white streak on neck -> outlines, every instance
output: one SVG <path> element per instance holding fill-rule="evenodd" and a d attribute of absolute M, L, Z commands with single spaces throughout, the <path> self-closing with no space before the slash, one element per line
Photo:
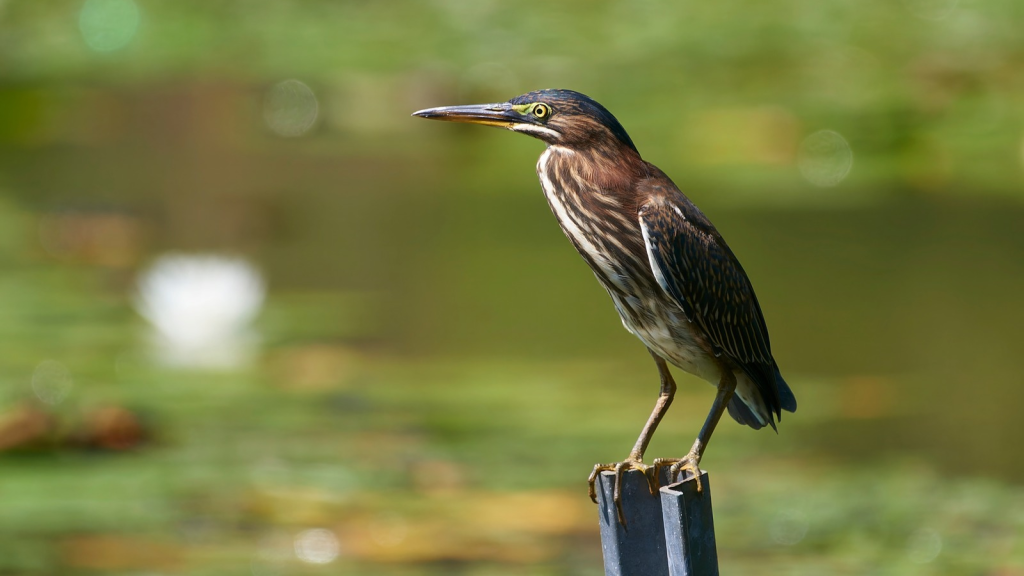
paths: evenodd
<path fill-rule="evenodd" d="M 542 187 L 550 207 L 563 231 L 573 242 L 580 252 L 584 253 L 599 267 L 604 279 L 608 280 L 622 290 L 627 288 L 615 267 L 609 260 L 604 250 L 599 249 L 590 239 L 590 235 L 586 229 L 586 223 L 578 223 L 569 213 L 565 205 L 570 200 L 567 193 L 560 193 L 548 175 L 547 165 L 552 155 L 573 151 L 560 146 L 549 146 L 541 156 L 538 162 L 537 171 L 541 181 Z"/>
<path fill-rule="evenodd" d="M 508 128 L 513 131 L 536 135 L 544 135 L 556 139 L 560 137 L 559 133 L 548 128 L 532 124 L 514 124 Z"/>

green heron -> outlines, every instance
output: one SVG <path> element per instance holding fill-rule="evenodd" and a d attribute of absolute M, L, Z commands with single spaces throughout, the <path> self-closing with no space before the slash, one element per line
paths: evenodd
<path fill-rule="evenodd" d="M 709 220 L 660 169 L 643 160 L 627 132 L 606 108 L 583 94 L 568 90 L 541 90 L 518 96 L 504 103 L 433 108 L 413 113 L 423 118 L 500 127 L 532 136 L 548 144 L 536 165 L 543 191 L 560 227 L 609 294 L 626 329 L 644 342 L 659 369 L 661 385 L 658 400 L 630 454 L 621 462 L 596 465 L 588 479 L 590 497 L 596 501 L 594 485 L 599 471 L 615 472 L 614 499 L 621 523 L 621 478 L 625 470 L 641 470 L 654 493 L 662 467 L 670 467 L 670 480 L 675 481 L 682 469 L 692 473 L 701 491 L 699 463 L 715 428 L 725 410 L 738 422 L 756 429 L 769 425 L 774 429 L 783 409 L 794 413 L 797 404 L 772 355 L 767 327 L 752 285 L 735 255 Z M 654 432 L 672 402 L 676 386 L 668 362 L 717 386 L 717 395 L 704 424 L 689 452 L 683 458 L 658 458 L 649 466 L 641 461 Z"/>

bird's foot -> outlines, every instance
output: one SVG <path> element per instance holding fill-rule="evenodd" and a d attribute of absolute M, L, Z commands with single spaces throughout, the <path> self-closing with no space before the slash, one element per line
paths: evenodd
<path fill-rule="evenodd" d="M 620 462 L 608 464 L 596 464 L 588 479 L 589 497 L 597 504 L 595 485 L 599 474 L 604 471 L 611 471 L 615 473 L 613 495 L 613 500 L 617 511 L 618 519 L 621 525 L 625 526 L 625 519 L 622 507 L 622 476 L 628 470 L 638 470 L 642 472 L 647 480 L 650 491 L 652 495 L 657 493 L 657 480 L 654 466 L 645 464 L 637 456 L 631 455 L 625 460 Z"/>
<path fill-rule="evenodd" d="M 673 483 L 677 482 L 681 471 L 686 470 L 690 472 L 695 480 L 698 493 L 702 492 L 701 475 L 701 471 L 698 465 L 701 457 L 692 449 L 686 456 L 680 459 L 674 458 L 661 458 L 655 459 L 652 466 L 654 469 L 653 478 L 659 478 L 661 469 L 665 467 L 669 467 L 669 483 Z"/>

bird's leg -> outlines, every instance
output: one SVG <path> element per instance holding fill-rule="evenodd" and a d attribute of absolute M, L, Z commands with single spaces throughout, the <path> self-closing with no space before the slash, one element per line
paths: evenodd
<path fill-rule="evenodd" d="M 649 350 L 658 367 L 661 381 L 660 393 L 653 410 L 630 453 L 629 459 L 635 459 L 641 461 L 657 427 L 667 411 L 673 400 L 676 389 L 676 385 L 669 371 L 666 361 L 655 353 Z"/>
<path fill-rule="evenodd" d="M 696 480 L 698 493 L 702 491 L 699 464 L 711 436 L 735 391 L 736 381 L 733 371 L 725 362 L 721 362 L 722 375 L 715 400 L 703 426 L 688 454 L 681 459 L 667 458 L 658 458 L 653 463 L 654 477 L 658 478 L 662 467 L 670 466 L 669 482 L 675 483 L 681 470 L 689 470 Z"/>
<path fill-rule="evenodd" d="M 651 466 L 644 464 L 642 458 L 658 425 L 664 416 L 672 402 L 676 387 L 665 360 L 649 349 L 658 367 L 661 381 L 660 394 L 652 412 L 633 448 L 625 460 L 617 463 L 595 465 L 588 479 L 589 496 L 596 503 L 596 490 L 595 485 L 599 473 L 603 471 L 615 471 L 613 499 L 616 506 L 619 521 L 624 527 L 625 523 L 621 501 L 621 490 L 622 476 L 625 471 L 633 469 L 640 470 L 646 477 L 651 494 L 655 494 L 657 489 L 657 475 L 651 473 L 656 470 Z"/>

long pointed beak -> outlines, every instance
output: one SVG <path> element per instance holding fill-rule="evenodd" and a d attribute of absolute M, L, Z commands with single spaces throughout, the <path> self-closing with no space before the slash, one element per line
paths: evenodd
<path fill-rule="evenodd" d="M 492 104 L 440 107 L 422 110 L 413 113 L 413 116 L 444 121 L 487 125 L 508 128 L 523 121 L 521 116 L 507 103 L 496 103 Z"/>

